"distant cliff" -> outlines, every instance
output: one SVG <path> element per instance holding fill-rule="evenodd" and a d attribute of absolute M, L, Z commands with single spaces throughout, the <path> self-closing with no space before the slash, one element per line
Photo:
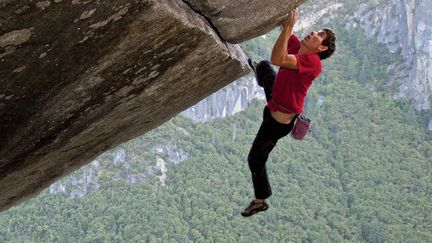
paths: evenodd
<path fill-rule="evenodd" d="M 112 150 L 106 152 L 95 160 L 81 169 L 62 179 L 52 184 L 48 190 L 50 194 L 64 194 L 70 198 L 81 198 L 87 195 L 91 190 L 98 189 L 101 183 L 101 177 L 108 176 L 114 180 L 124 181 L 128 184 L 142 183 L 151 180 L 156 181 L 159 185 L 164 185 L 167 178 L 167 171 L 173 169 L 173 167 L 186 160 L 189 156 L 185 151 L 177 146 L 174 140 L 167 139 L 162 143 L 150 146 L 147 151 L 143 151 L 147 146 L 149 140 L 141 137 L 127 142 Z M 135 147 L 140 149 L 130 149 Z"/>
<path fill-rule="evenodd" d="M 371 6 L 366 3 L 357 5 L 356 11 L 348 17 L 347 28 L 359 26 L 364 30 L 365 34 L 375 39 L 386 46 L 390 52 L 400 54 L 405 60 L 405 68 L 401 70 L 399 66 L 393 66 L 393 71 L 398 73 L 400 85 L 399 92 L 394 98 L 405 97 L 411 100 L 417 110 L 427 110 L 431 108 L 432 78 L 432 27 L 432 18 L 429 16 L 432 9 L 432 1 L 428 0 L 386 0 L 375 6 Z"/>
<path fill-rule="evenodd" d="M 254 76 L 246 76 L 234 82 L 208 97 L 181 113 L 182 115 L 191 119 L 196 122 L 204 122 L 212 119 L 234 115 L 236 113 L 246 109 L 250 101 L 255 98 L 261 99 L 265 99 L 264 93 L 261 87 L 258 86 L 255 80 Z"/>

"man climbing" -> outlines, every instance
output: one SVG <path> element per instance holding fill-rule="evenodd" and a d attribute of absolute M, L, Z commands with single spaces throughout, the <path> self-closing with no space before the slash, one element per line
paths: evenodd
<path fill-rule="evenodd" d="M 293 9 L 287 19 L 282 30 L 272 50 L 270 62 L 266 61 L 262 61 L 255 65 L 253 61 L 249 59 L 248 61 L 255 73 L 259 85 L 263 87 L 266 95 L 267 103 L 263 113 L 263 121 L 253 143 L 248 156 L 248 163 L 252 176 L 255 198 L 244 210 L 241 214 L 246 217 L 251 216 L 258 212 L 267 210 L 269 207 L 265 200 L 272 195 L 265 165 L 269 154 L 275 146 L 278 140 L 290 133 L 297 117 L 303 110 L 305 96 L 314 79 L 318 77 L 322 68 L 320 60 L 326 59 L 334 53 L 336 40 L 335 33 L 329 29 L 323 29 L 317 32 L 311 32 L 302 40 L 293 34 L 293 27 L 296 22 L 299 15 L 298 9 Z M 270 63 L 280 67 L 277 76 Z"/>

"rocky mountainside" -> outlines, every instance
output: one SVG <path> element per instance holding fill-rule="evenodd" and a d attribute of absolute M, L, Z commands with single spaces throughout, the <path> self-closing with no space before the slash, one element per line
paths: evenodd
<path fill-rule="evenodd" d="M 0 143 L 0 162 L 1 184 L 7 186 L 3 192 L 13 193 L 3 197 L 5 205 L 11 205 L 20 198 L 37 192 L 61 176 L 94 159 L 97 154 L 152 128 L 189 106 L 247 72 L 241 50 L 225 41 L 238 42 L 262 34 L 276 26 L 288 9 L 304 2 L 292 1 L 282 9 L 277 0 L 263 6 L 257 1 L 194 1 L 190 0 L 167 4 L 155 1 L 144 1 L 143 9 L 162 14 L 151 15 L 159 25 L 153 29 L 140 29 L 148 20 L 146 12 L 133 11 L 132 1 L 121 1 L 116 5 L 104 4 L 94 1 L 74 1 L 70 4 L 60 1 L 49 1 L 27 4 L 17 1 L 1 2 L 0 43 L 2 63 L 0 89 L 1 134 L 3 139 Z M 344 18 L 348 29 L 361 27 L 367 35 L 381 43 L 391 52 L 400 54 L 404 61 L 392 65 L 388 71 L 393 82 L 398 84 L 398 91 L 393 95 L 394 99 L 406 98 L 411 100 L 417 110 L 430 111 L 432 85 L 431 76 L 431 29 L 426 27 L 432 23 L 427 14 L 432 2 L 425 0 L 381 0 L 377 1 L 309 1 L 299 22 L 302 29 L 318 22 L 329 25 L 336 16 Z M 262 96 L 253 81 L 243 79 L 181 113 L 195 121 L 203 121 L 236 113 L 246 107 L 247 100 Z M 161 38 L 148 39 L 146 34 L 166 26 L 177 26 L 179 23 L 182 29 L 176 29 L 170 34 L 173 46 L 159 48 L 173 51 L 180 59 L 176 61 L 166 57 L 163 51 L 146 52 L 146 46 L 171 43 L 160 42 Z M 197 29 L 196 38 L 200 45 L 188 53 L 202 53 L 194 59 L 186 53 L 178 54 L 174 44 L 180 33 L 185 35 Z M 68 15 L 58 16 L 57 22 L 72 20 L 74 24 L 65 30 L 43 20 L 31 21 L 40 14 L 47 18 L 61 8 L 68 9 Z M 180 80 L 174 79 L 184 67 L 199 64 L 221 68 L 197 73 L 183 72 Z M 212 56 L 211 60 L 203 61 L 202 57 L 209 53 L 209 43 L 217 43 L 215 51 L 220 54 L 222 65 Z M 23 186 L 8 182 L 19 181 L 24 177 L 33 184 L 16 195 L 12 192 Z M 163 118 L 152 105 L 156 104 L 171 108 Z M 116 28 L 126 30 L 123 37 L 110 36 Z M 271 21 L 258 17 L 264 12 L 272 12 Z M 94 59 L 85 59 L 89 51 L 99 51 Z M 77 40 L 76 45 L 61 45 L 62 40 Z M 237 74 L 226 78 L 217 76 L 228 71 Z M 168 22 L 157 21 L 163 14 L 167 16 Z M 42 104 L 46 108 L 42 113 L 38 113 L 37 107 Z M 25 20 L 14 26 L 17 15 Z M 109 50 L 110 45 L 102 40 L 110 40 L 116 48 Z M 253 17 L 249 8 L 260 9 Z M 79 154 L 73 161 L 65 162 L 75 154 Z M 31 49 L 38 43 L 43 43 L 35 51 Z M 231 63 L 225 60 L 226 55 L 230 56 Z M 191 94 L 191 89 L 203 91 Z M 143 38 L 151 42 L 139 43 Z M 428 127 L 432 132 L 432 119 Z M 25 171 L 13 175 L 12 171 Z M 51 35 L 42 34 L 48 29 Z M 29 73 L 39 73 L 30 78 Z M 20 82 L 23 80 L 34 80 L 34 82 Z M 242 16 L 233 16 L 234 11 Z M 34 67 L 43 71 L 34 72 Z M 102 122 L 98 122 L 100 117 L 105 117 Z M 207 37 L 204 42 L 198 38 Z M 186 86 L 184 80 L 191 81 Z M 14 84 L 18 89 L 13 91 Z"/>
<path fill-rule="evenodd" d="M 347 28 L 359 26 L 364 30 L 365 34 L 383 44 L 387 47 L 390 52 L 399 54 L 403 57 L 405 61 L 404 65 L 394 65 L 391 70 L 398 73 L 398 81 L 400 82 L 399 93 L 395 95 L 395 98 L 404 97 L 412 100 L 414 105 L 417 110 L 428 110 L 431 108 L 432 78 L 432 29 L 428 26 L 432 26 L 432 20 L 429 15 L 432 8 L 432 1 L 428 0 L 387 0 L 372 7 L 366 3 L 357 5 L 357 9 L 352 15 L 348 16 Z"/>
<path fill-rule="evenodd" d="M 196 122 L 204 122 L 209 120 L 233 115 L 247 108 L 251 100 L 256 98 L 261 99 L 266 99 L 262 88 L 257 85 L 254 76 L 250 75 L 242 78 L 234 82 L 208 97 L 181 113 L 182 115 L 191 119 Z"/>
<path fill-rule="evenodd" d="M 37 193 L 61 177 L 92 161 L 97 155 L 121 143 L 141 135 L 158 126 L 210 94 L 250 72 L 241 49 L 235 43 L 255 37 L 276 26 L 290 10 L 304 2 L 296 0 L 284 1 L 279 0 L 259 1 L 185 1 L 179 0 L 161 1 L 157 0 L 81 1 L 0 1 L 0 142 L 0 211 Z"/>
<path fill-rule="evenodd" d="M 87 195 L 90 190 L 98 189 L 101 183 L 100 181 L 103 176 L 108 176 L 113 179 L 121 180 L 130 185 L 132 184 L 146 182 L 150 180 L 155 181 L 161 185 L 165 185 L 165 181 L 167 178 L 167 171 L 172 170 L 175 166 L 189 158 L 189 154 L 181 148 L 172 140 L 166 140 L 158 144 L 152 144 L 147 152 L 143 157 L 142 149 L 148 141 L 142 138 L 137 138 L 112 150 L 105 153 L 81 169 L 62 179 L 52 184 L 48 190 L 50 194 L 57 194 L 61 193 L 66 195 L 70 198 L 81 198 Z M 138 150 L 130 149 L 133 147 L 141 148 Z"/>

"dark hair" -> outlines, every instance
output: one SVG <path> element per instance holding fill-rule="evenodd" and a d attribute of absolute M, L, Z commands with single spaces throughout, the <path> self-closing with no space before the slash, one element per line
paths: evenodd
<path fill-rule="evenodd" d="M 325 31 L 326 35 L 326 39 L 324 41 L 323 39 L 322 45 L 326 46 L 329 48 L 326 50 L 318 53 L 318 54 L 321 60 L 325 59 L 329 57 L 333 54 L 336 49 L 336 36 L 334 31 L 328 28 L 324 28 L 323 31 Z"/>

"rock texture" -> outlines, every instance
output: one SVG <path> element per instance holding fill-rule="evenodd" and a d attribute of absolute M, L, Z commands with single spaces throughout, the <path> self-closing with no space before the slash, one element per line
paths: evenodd
<path fill-rule="evenodd" d="M 39 192 L 61 177 L 68 174 L 91 161 L 102 152 L 118 144 L 142 134 L 157 126 L 198 101 L 249 72 L 243 52 L 238 46 L 226 43 L 219 33 L 247 28 L 247 24 L 240 22 L 236 25 L 222 26 L 216 30 L 208 20 L 212 14 L 192 9 L 189 4 L 179 0 L 128 0 L 108 1 L 88 0 L 20 1 L 0 1 L 0 207 L 1 211 Z M 253 23 L 262 26 L 275 26 L 281 13 L 265 12 L 268 18 Z M 262 34 L 258 32 L 248 31 L 247 39 Z M 300 2 L 294 1 L 281 1 L 292 7 Z M 238 8 L 238 14 L 251 14 Z"/>
<path fill-rule="evenodd" d="M 263 88 L 258 86 L 253 75 L 249 75 L 241 78 L 201 101 L 181 113 L 184 116 L 191 119 L 195 122 L 205 122 L 213 119 L 230 116 L 246 109 L 251 101 L 256 98 L 265 100 L 265 95 L 263 91 Z"/>
<path fill-rule="evenodd" d="M 390 52 L 400 54 L 406 62 L 404 67 L 395 66 L 393 71 L 401 73 L 399 80 L 400 84 L 399 93 L 395 98 L 401 97 L 405 97 L 411 100 L 417 110 L 428 110 L 431 106 L 432 80 L 432 34 L 430 12 L 432 8 L 432 1 L 428 0 L 386 0 L 372 8 L 366 3 L 357 5 L 357 10 L 347 21 L 348 27 L 359 25 L 368 36 L 375 38 L 381 43 L 385 44 Z"/>
<path fill-rule="evenodd" d="M 228 0 L 185 0 L 193 9 L 204 14 L 216 28 L 224 39 L 231 43 L 238 43 L 266 33 L 279 25 L 286 17 L 290 10 L 301 5 L 306 0 L 293 0 L 289 1 L 271 0 L 261 1 L 263 0 L 238 0 L 234 1 Z"/>

